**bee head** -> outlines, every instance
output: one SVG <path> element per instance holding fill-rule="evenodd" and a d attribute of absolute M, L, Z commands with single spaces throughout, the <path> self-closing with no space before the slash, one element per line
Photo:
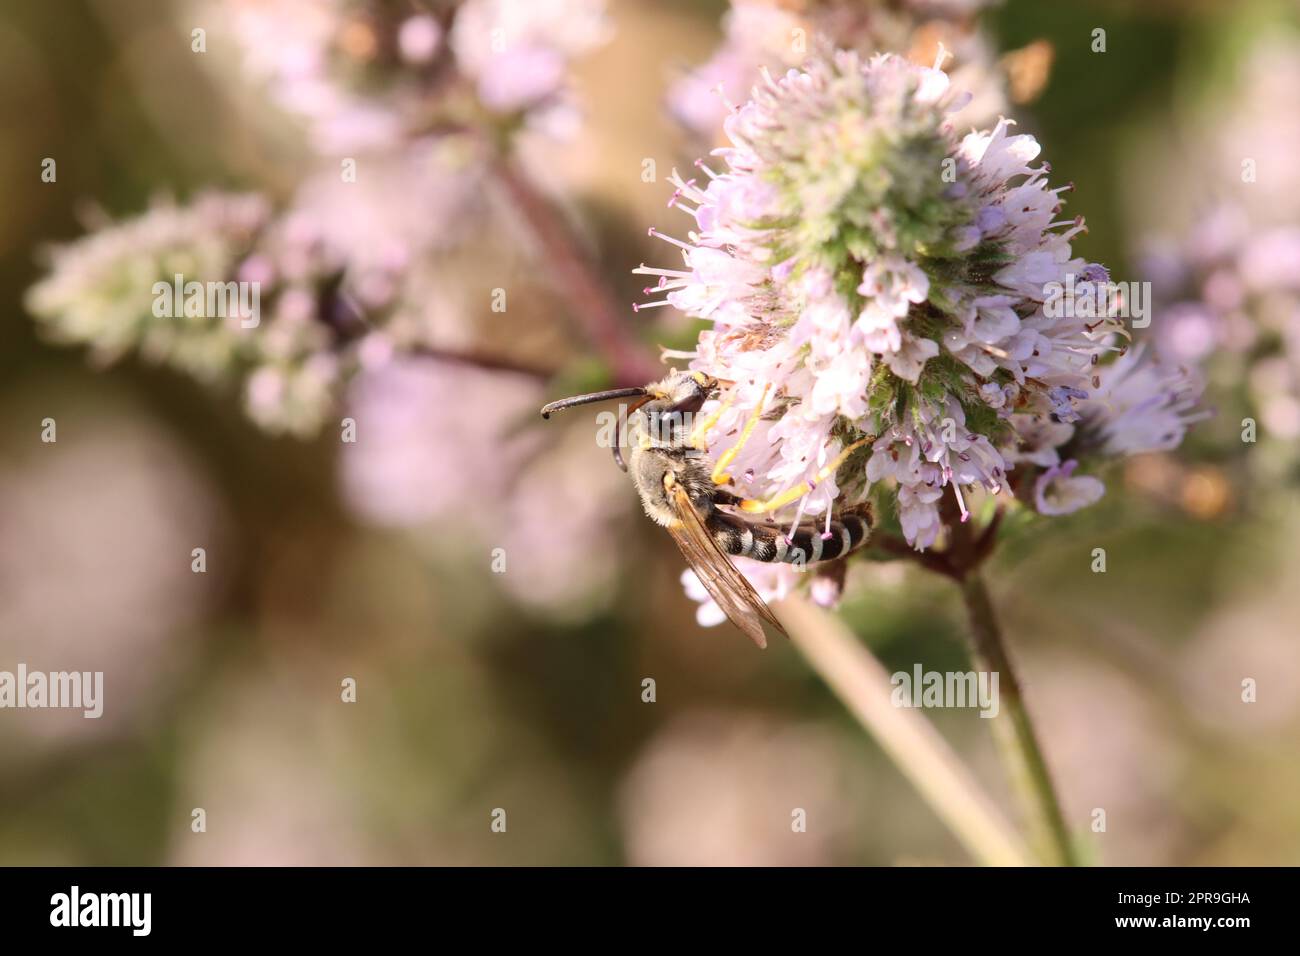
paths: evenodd
<path fill-rule="evenodd" d="M 685 372 L 674 370 L 665 378 L 646 387 L 647 401 L 639 407 L 633 417 L 633 428 L 643 446 L 678 447 L 688 440 L 697 414 L 717 385 L 717 381 L 699 372 Z"/>
<path fill-rule="evenodd" d="M 673 370 L 664 379 L 647 387 L 647 391 L 652 397 L 652 401 L 659 404 L 659 410 L 695 414 L 719 384 L 717 380 L 701 372 Z"/>

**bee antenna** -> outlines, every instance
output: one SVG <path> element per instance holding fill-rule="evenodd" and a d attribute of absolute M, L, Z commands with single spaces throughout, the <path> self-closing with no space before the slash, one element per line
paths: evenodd
<path fill-rule="evenodd" d="M 547 404 L 541 410 L 542 419 L 549 419 L 552 412 L 580 405 L 621 398 L 636 397 L 643 397 L 649 394 L 645 387 L 628 387 L 585 394 L 562 399 Z"/>

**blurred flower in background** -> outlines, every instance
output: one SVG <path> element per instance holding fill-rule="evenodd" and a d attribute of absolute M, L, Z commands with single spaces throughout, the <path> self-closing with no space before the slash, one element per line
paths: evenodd
<path fill-rule="evenodd" d="M 607 604 L 618 560 L 618 524 L 631 510 L 626 478 L 604 458 L 586 427 L 552 431 L 545 445 L 536 433 L 518 434 L 520 422 L 532 420 L 543 401 L 536 380 L 501 372 L 400 359 L 360 375 L 352 386 L 349 411 L 358 424 L 358 441 L 345 452 L 341 464 L 344 497 L 360 517 L 375 524 L 407 528 L 430 554 L 445 553 L 448 540 L 473 541 L 477 560 L 489 564 L 492 550 L 500 548 L 507 571 L 498 578 L 505 590 L 524 605 L 579 617 Z"/>
<path fill-rule="evenodd" d="M 1291 19 L 1244 45 L 1231 87 L 1212 100 L 1209 109 L 1216 115 L 1200 132 L 1211 148 L 1207 154 L 1214 166 L 1211 172 L 1224 183 L 1243 180 L 1243 161 L 1250 160 L 1254 165 L 1254 177 L 1245 189 L 1232 190 L 1256 226 L 1293 224 L 1300 220 L 1300 177 L 1294 159 L 1300 147 L 1300 24 Z"/>
<path fill-rule="evenodd" d="M 51 256 L 51 275 L 33 288 L 27 304 L 61 342 L 93 345 L 101 356 L 117 358 L 134 348 L 208 381 L 240 375 L 249 417 L 272 433 L 315 435 L 337 402 L 341 386 L 362 363 L 355 346 L 367 331 L 380 329 L 387 339 L 366 338 L 369 350 L 417 348 L 447 316 L 424 271 L 434 269 L 439 284 L 456 285 L 449 271 L 437 272 L 439 256 L 463 242 L 488 218 L 483 208 L 484 175 L 525 118 L 544 114 L 543 126 L 567 109 L 567 61 L 609 38 L 601 0 L 479 0 L 437 4 L 437 15 L 421 9 L 341 0 L 320 4 L 275 0 L 210 8 L 203 20 L 229 24 L 246 48 L 244 65 L 282 107 L 307 119 L 316 150 L 361 149 L 363 158 L 346 157 L 304 180 L 285 209 L 257 196 L 201 196 L 190 208 L 168 205 L 58 248 Z M 250 283 L 268 304 L 269 320 L 241 315 L 217 325 L 205 311 L 168 325 L 149 309 L 155 279 L 169 283 L 179 274 L 186 283 Z"/>
<path fill-rule="evenodd" d="M 55 342 L 90 345 L 94 359 L 104 365 L 137 348 L 152 360 L 168 362 L 203 381 L 214 381 L 239 359 L 243 347 L 238 328 L 245 317 L 237 313 L 215 322 L 212 317 L 168 316 L 164 321 L 154 314 L 156 281 L 171 286 L 175 275 L 232 276 L 269 218 L 268 204 L 258 196 L 208 194 L 186 207 L 163 201 L 141 216 L 116 225 L 102 220 L 101 228 L 75 243 L 54 247 L 49 253 L 51 274 L 33 287 L 26 300 L 29 311 L 44 323 Z"/>
<path fill-rule="evenodd" d="M 1266 556 L 1265 567 L 1242 581 L 1198 627 L 1178 668 L 1178 678 L 1185 682 L 1195 718 L 1206 726 L 1241 738 L 1272 734 L 1290 740 L 1300 724 L 1300 643 L 1291 624 L 1300 612 L 1300 596 L 1288 585 L 1300 570 L 1300 557 L 1295 549 L 1273 546 Z M 1265 516 L 1277 526 L 1279 542 L 1300 531 L 1300 512 L 1284 507 Z M 1244 696 L 1254 697 L 1254 702 L 1246 705 Z"/>
<path fill-rule="evenodd" d="M 913 2 L 896 9 L 886 4 L 857 3 L 850 0 L 787 4 L 758 0 L 734 0 L 723 20 L 724 40 L 710 59 L 674 84 L 669 93 L 669 109 L 684 127 L 704 142 L 718 141 L 726 115 L 748 99 L 764 68 L 778 78 L 788 70 L 801 68 L 818 42 L 868 55 L 881 51 L 905 52 L 917 63 L 930 65 L 941 46 L 954 58 L 949 70 L 954 86 L 970 93 L 971 98 L 956 115 L 958 123 L 979 126 L 990 124 L 1006 109 L 1004 78 L 993 62 L 990 46 L 970 15 L 990 3 L 986 0 L 947 4 Z"/>
<path fill-rule="evenodd" d="M 432 364 L 413 359 L 396 359 L 361 374 L 351 386 L 348 410 L 358 423 L 358 442 L 341 460 L 342 491 L 349 504 L 362 518 L 380 525 L 410 525 L 453 519 L 466 526 L 490 522 L 513 477 L 518 474 L 534 441 L 507 440 L 504 435 L 516 421 L 540 407 L 540 388 L 530 380 L 479 369 Z M 503 436 L 496 445 L 479 440 L 483 434 Z M 473 500 L 480 507 L 465 507 Z"/>
<path fill-rule="evenodd" d="M 622 783 L 621 815 L 630 864 L 648 866 L 773 866 L 826 865 L 836 862 L 844 840 L 852 831 L 854 815 L 870 785 L 844 756 L 844 743 L 834 731 L 818 724 L 778 722 L 761 715 L 703 712 L 681 715 L 650 742 Z"/>
<path fill-rule="evenodd" d="M 485 121 L 513 125 L 523 122 L 553 134 L 572 128 L 572 102 L 567 85 L 569 61 L 588 52 L 609 38 L 603 0 L 441 0 L 384 4 L 350 0 L 238 0 L 205 8 L 204 22 L 229 23 L 244 49 L 244 65 L 249 78 L 266 84 L 279 107 L 304 119 L 315 147 L 329 156 L 353 150 L 388 150 L 426 133 L 466 128 Z"/>
<path fill-rule="evenodd" d="M 1177 782 L 1185 771 L 1186 757 L 1177 736 L 1164 726 L 1166 719 L 1147 698 L 1144 689 L 1115 669 L 1091 659 L 1071 657 L 1027 661 L 1031 699 L 1069 818 L 1094 825 L 1100 820 L 1106 827 L 1092 838 L 1101 864 L 1115 866 L 1141 865 L 1145 860 L 1168 857 L 1183 837 L 1166 807 L 1177 798 Z"/>
<path fill-rule="evenodd" d="M 474 82 L 480 103 L 499 114 L 527 114 L 530 121 L 555 134 L 572 129 L 572 103 L 565 94 L 569 60 L 587 53 L 609 39 L 611 27 L 605 16 L 605 0 L 470 0 L 457 13 L 451 40 L 461 73 Z"/>
<path fill-rule="evenodd" d="M 1296 442 L 1300 437 L 1300 214 L 1294 156 L 1300 137 L 1297 97 L 1300 89 L 1300 22 L 1258 38 L 1230 57 L 1235 67 L 1229 89 L 1203 93 L 1195 108 L 1177 119 L 1180 134 L 1208 145 L 1191 159 L 1201 183 L 1191 204 L 1192 224 L 1175 234 L 1169 226 L 1146 236 L 1140 268 L 1153 282 L 1160 313 L 1153 329 L 1158 348 L 1173 361 L 1206 364 L 1215 399 L 1225 406 L 1222 441 L 1242 448 L 1247 464 L 1260 476 L 1296 475 Z M 1169 183 L 1163 190 L 1169 208 L 1179 208 Z"/>
<path fill-rule="evenodd" d="M 591 863 L 595 841 L 589 833 L 590 798 L 577 792 L 541 735 L 512 717 L 510 703 L 495 692 L 485 667 L 435 636 L 414 658 L 387 660 L 377 654 L 359 667 L 355 648 L 324 649 L 307 643 L 227 674 L 227 692 L 195 703 L 198 720 L 182 729 L 185 749 L 178 762 L 178 797 L 185 809 L 168 835 L 168 863 L 174 865 L 285 866 L 393 864 L 425 865 L 539 862 Z M 357 704 L 344 706 L 337 702 L 342 673 L 357 680 Z M 494 810 L 505 812 L 505 833 L 491 831 Z M 206 829 L 196 833 L 191 807 L 204 810 Z"/>
<path fill-rule="evenodd" d="M 1146 266 L 1157 279 L 1166 308 L 1157 327 L 1158 341 L 1164 352 L 1180 362 L 1211 362 L 1216 380 L 1237 394 L 1237 401 L 1245 401 L 1245 410 L 1258 413 L 1261 435 L 1290 446 L 1300 437 L 1300 226 L 1282 226 L 1262 231 L 1254 230 L 1240 209 L 1221 205 L 1208 213 L 1181 245 L 1152 252 Z"/>
<path fill-rule="evenodd" d="M 27 748 L 56 749 L 91 737 L 104 741 L 164 714 L 176 692 L 176 683 L 200 652 L 198 629 L 223 580 L 218 557 L 227 554 L 228 536 L 221 531 L 221 504 L 199 464 L 140 408 L 105 395 L 52 405 L 30 391 L 12 399 L 30 415 L 37 408 L 53 419 L 57 442 L 14 449 L 11 442 L 0 477 L 0 628 L 0 669 L 12 672 L 20 661 L 30 671 L 104 672 L 102 717 L 86 720 L 81 710 L 4 710 L 6 731 L 0 751 L 13 761 Z M 212 574 L 192 572 L 196 547 L 212 557 Z"/>

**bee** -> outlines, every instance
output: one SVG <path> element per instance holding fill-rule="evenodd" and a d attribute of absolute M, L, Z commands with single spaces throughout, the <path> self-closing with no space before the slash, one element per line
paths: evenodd
<path fill-rule="evenodd" d="M 718 395 L 721 382 L 702 373 L 674 371 L 660 381 L 643 387 L 623 388 L 569 397 L 546 405 L 541 411 L 544 420 L 557 410 L 608 400 L 636 398 L 625 419 L 629 453 L 625 461 L 617 440 L 612 444 L 616 463 L 631 476 L 648 517 L 666 529 L 705 588 L 730 620 L 760 647 L 766 647 L 765 623 L 784 635 L 784 628 L 728 556 L 740 556 L 763 562 L 785 562 L 800 566 L 842 558 L 866 544 L 873 524 L 869 504 L 847 509 L 832 516 L 825 530 L 798 527 L 789 535 L 774 523 L 751 521 L 745 516 L 771 513 L 812 491 L 814 483 L 831 477 L 852 452 L 875 439 L 869 436 L 849 445 L 813 478 L 765 501 L 746 498 L 725 487 L 733 484 L 728 468 L 760 420 L 767 392 L 749 416 L 734 447 L 727 449 L 711 466 L 706 454 L 705 436 L 730 404 L 729 400 L 707 417 L 699 414 L 706 401 Z"/>

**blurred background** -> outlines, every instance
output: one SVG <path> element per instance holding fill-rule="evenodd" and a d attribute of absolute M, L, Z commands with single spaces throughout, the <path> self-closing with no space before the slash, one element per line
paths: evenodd
<path fill-rule="evenodd" d="M 670 540 L 641 516 L 633 490 L 592 439 L 595 412 L 541 424 L 541 403 L 615 378 L 558 289 L 554 248 L 526 236 L 510 198 L 459 171 L 418 187 L 381 175 L 350 208 L 311 195 L 313 178 L 353 153 L 324 144 L 248 64 L 292 44 L 303 5 L 283 1 L 285 31 L 236 29 L 227 6 L 116 0 L 10 0 L 0 13 L 0 317 L 0 669 L 104 670 L 105 714 L 0 711 L 0 862 L 7 864 L 968 864 L 966 853 L 788 645 L 759 653 L 731 628 L 699 628 Z M 982 95 L 980 122 L 1006 112 L 1042 141 L 1055 181 L 1076 183 L 1068 210 L 1089 220 L 1074 249 L 1123 280 L 1153 281 L 1158 305 L 1150 335 L 1204 368 L 1217 415 L 1195 427 L 1179 453 L 1133 459 L 1109 476 L 1102 504 L 1051 522 L 1015 521 L 988 575 L 1068 812 L 1094 863 L 1175 865 L 1300 864 L 1300 511 L 1296 500 L 1300 365 L 1299 259 L 1300 11 L 1288 2 L 843 3 L 884 14 L 893 47 L 928 61 L 943 38 Z M 448 354 L 371 361 L 331 395 L 315 427 L 259 428 L 257 386 L 204 381 L 132 353 L 107 366 L 33 321 L 30 289 L 50 273 L 48 249 L 172 199 L 184 203 L 212 188 L 256 194 L 275 207 L 308 203 L 364 250 L 418 232 L 402 320 Z M 617 319 L 644 356 L 690 343 L 696 329 L 667 310 L 633 312 L 639 263 L 669 261 L 646 226 L 683 228 L 665 178 L 719 142 L 712 107 L 693 89 L 749 62 L 724 43 L 726 2 L 611 0 L 605 35 L 573 59 L 574 112 L 519 135 L 519 161 L 575 229 L 622 308 Z M 843 616 L 891 670 L 968 668 L 957 592 L 914 566 L 865 561 L 853 573 Z M 986 727 L 975 711 L 927 712 L 1004 807 L 1011 807 Z M 782 14 L 816 20 L 816 4 L 783 3 Z M 419 4 L 341 3 L 350 13 Z M 807 810 L 808 833 L 791 832 L 792 809 Z M 338 439 L 345 415 L 358 423 L 355 443 Z M 1096 547 L 1108 551 L 1107 573 L 1089 571 Z M 1094 807 L 1107 810 L 1106 833 L 1089 830 Z M 1242 442 L 1243 418 L 1258 420 L 1258 441 Z M 44 418 L 57 421 L 57 443 L 40 441 Z M 207 832 L 192 832 L 192 809 L 206 810 Z M 41 181 L 45 157 L 57 159 L 57 181 Z M 206 549 L 207 572 L 190 571 L 196 547 Z M 492 310 L 494 288 L 508 289 L 507 311 Z M 206 53 L 191 49 L 193 28 L 206 29 Z M 340 700 L 344 679 L 356 680 L 356 703 Z M 1245 678 L 1257 681 L 1258 700 L 1242 703 Z"/>

